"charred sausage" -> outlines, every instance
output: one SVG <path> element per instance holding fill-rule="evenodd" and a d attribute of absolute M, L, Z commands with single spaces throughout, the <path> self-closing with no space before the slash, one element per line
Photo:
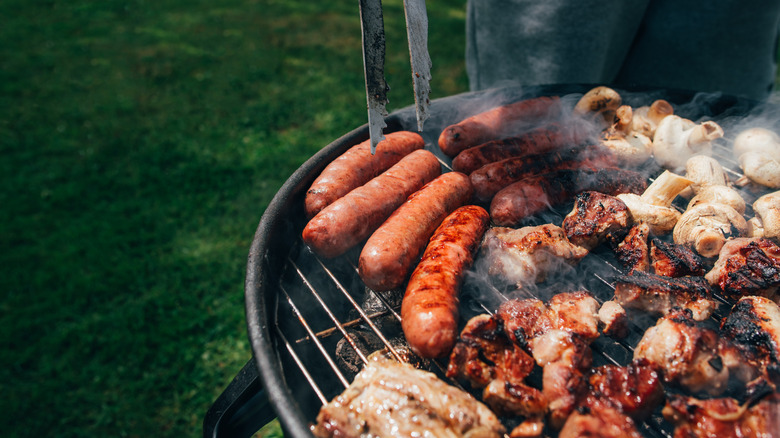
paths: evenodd
<path fill-rule="evenodd" d="M 389 168 L 410 153 L 424 147 L 424 140 L 419 134 L 407 131 L 401 131 L 385 134 L 385 139 L 377 144 L 376 152 L 373 156 L 370 151 L 370 141 L 368 140 L 352 147 L 327 165 L 308 190 L 305 199 L 305 208 L 306 216 L 310 219 L 326 207 L 352 190 L 363 185 Z"/>
<path fill-rule="evenodd" d="M 515 182 L 536 175 L 564 169 L 595 168 L 614 166 L 617 162 L 613 154 L 601 146 L 593 145 L 580 148 L 569 148 L 545 154 L 535 154 L 510 158 L 483 166 L 470 174 L 470 179 L 474 188 L 474 196 L 477 201 L 487 203 L 501 190 Z"/>
<path fill-rule="evenodd" d="M 450 353 L 458 334 L 458 296 L 461 283 L 466 270 L 470 268 L 475 253 L 489 224 L 489 214 L 480 206 L 468 205 L 459 208 L 447 216 L 431 237 L 421 260 L 411 275 L 402 303 L 401 314 L 403 332 L 411 348 L 420 356 L 426 358 L 438 358 Z"/>
<path fill-rule="evenodd" d="M 596 191 L 614 196 L 621 193 L 635 193 L 640 194 L 646 189 L 647 185 L 645 178 L 638 172 L 616 168 L 606 168 L 597 170 L 587 170 L 583 169 L 573 170 L 560 170 L 527 178 L 512 184 L 498 192 L 491 202 L 490 208 L 491 218 L 496 225 L 503 226 L 513 226 L 518 224 L 522 219 L 539 213 L 549 208 L 569 201 L 578 193 L 585 191 Z"/>
<path fill-rule="evenodd" d="M 399 287 L 407 279 L 413 264 L 419 257 L 432 234 L 446 216 L 456 208 L 464 204 L 471 198 L 472 190 L 468 176 L 458 172 L 449 172 L 438 177 L 413 194 L 373 233 L 364 246 L 360 255 L 358 266 L 360 276 L 368 287 L 376 291 L 385 291 Z"/>
<path fill-rule="evenodd" d="M 438 140 L 439 147 L 447 156 L 454 157 L 465 149 L 493 140 L 515 134 L 519 125 L 530 123 L 559 115 L 562 111 L 562 104 L 559 97 L 537 97 L 494 108 L 467 118 L 460 122 L 449 126 L 443 130 Z"/>
<path fill-rule="evenodd" d="M 308 222 L 302 233 L 303 241 L 316 253 L 327 258 L 339 256 L 371 235 L 410 195 L 441 174 L 441 166 L 435 155 L 429 151 L 422 149 L 412 152 L 386 171 L 365 184 L 353 190 L 324 209 Z"/>
<path fill-rule="evenodd" d="M 579 128 L 570 124 L 564 125 L 557 123 L 553 123 L 516 136 L 491 141 L 463 150 L 452 161 L 453 170 L 469 174 L 487 164 L 514 157 L 551 152 L 560 148 L 580 144 L 586 140 L 587 132 L 585 128 Z"/>

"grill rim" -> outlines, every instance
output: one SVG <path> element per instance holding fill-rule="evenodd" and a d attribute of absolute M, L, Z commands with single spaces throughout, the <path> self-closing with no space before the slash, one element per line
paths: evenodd
<path fill-rule="evenodd" d="M 349 148 L 369 138 L 368 124 L 364 124 L 340 137 L 319 151 L 299 167 L 285 182 L 277 192 L 262 215 L 249 250 L 247 262 L 245 284 L 245 311 L 249 339 L 253 355 L 264 389 L 287 437 L 313 437 L 309 427 L 309 421 L 297 404 L 295 395 L 285 380 L 280 354 L 281 346 L 276 343 L 270 328 L 274 322 L 272 312 L 278 293 L 274 288 L 278 282 L 278 270 L 276 264 L 284 264 L 285 242 L 279 240 L 289 212 L 295 210 L 295 202 L 300 202 L 308 187 L 327 164 Z M 541 86 L 522 86 L 465 93 L 434 100 L 431 107 L 432 119 L 437 116 L 436 105 L 452 105 L 451 99 L 483 99 L 492 93 L 498 92 L 504 98 L 497 105 L 535 96 L 583 93 L 597 85 L 593 84 L 554 84 Z M 636 88 L 620 87 L 619 92 L 655 93 L 675 104 L 691 102 L 699 92 L 651 88 Z M 715 114 L 721 114 L 720 108 L 730 109 L 735 108 L 744 116 L 759 103 L 734 96 L 718 95 L 715 101 Z M 387 127 L 385 133 L 414 128 L 405 127 L 415 114 L 412 106 L 396 111 L 386 118 Z M 436 148 L 436 141 L 426 138 L 426 144 L 433 144 Z M 434 124 L 438 121 L 429 119 L 428 124 Z"/>

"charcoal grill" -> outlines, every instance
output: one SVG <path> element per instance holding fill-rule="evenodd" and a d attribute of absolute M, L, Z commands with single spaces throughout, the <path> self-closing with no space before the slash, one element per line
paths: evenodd
<path fill-rule="evenodd" d="M 305 223 L 303 200 L 308 187 L 327 164 L 350 147 L 369 138 L 368 126 L 364 125 L 336 140 L 308 160 L 286 181 L 263 214 L 249 252 L 245 288 L 246 315 L 253 356 L 208 411 L 204 421 L 204 437 L 250 436 L 273 418 L 278 418 L 287 437 L 311 437 L 309 428 L 321 406 L 345 389 L 371 351 L 387 349 L 400 360 L 416 360 L 405 352 L 399 312 L 403 290 L 379 293 L 368 290 L 359 279 L 356 268 L 359 248 L 333 260 L 320 259 L 305 247 L 300 236 Z M 532 97 L 556 95 L 576 99 L 592 85 L 556 85 L 533 87 L 512 87 L 458 95 L 433 101 L 425 132 L 426 147 L 438 155 L 445 171 L 451 161 L 437 150 L 436 141 L 441 129 L 470 115 L 497 105 Z M 662 97 L 675 104 L 676 113 L 695 120 L 704 117 L 725 121 L 742 117 L 760 107 L 753 102 L 719 94 L 697 94 L 681 91 L 620 89 L 626 103 L 638 106 Z M 602 302 L 611 298 L 614 289 L 609 277 L 621 271 L 610 254 L 598 251 L 582 261 L 570 276 Z M 635 323 L 628 337 L 620 342 L 602 335 L 593 345 L 594 366 L 605 364 L 626 365 L 632 358 L 632 348 L 652 321 Z M 463 322 L 475 314 L 490 312 L 507 296 L 494 288 L 474 299 L 472 292 L 481 287 L 478 281 L 464 284 L 461 318 Z M 390 114 L 386 131 L 417 130 L 414 109 L 410 107 Z M 659 412 L 639 426 L 647 437 L 671 437 L 672 431 Z M 729 139 L 716 143 L 714 153 L 735 180 L 740 177 L 739 170 L 729 151 Z M 442 376 L 446 363 L 438 361 L 420 361 L 416 364 Z M 747 203 L 751 204 L 760 193 L 742 191 Z M 565 207 L 551 214 L 558 223 L 569 209 Z M 722 306 L 713 318 L 721 318 L 730 306 Z M 563 290 L 539 290 L 542 296 Z M 730 304 L 726 297 L 716 296 L 723 304 Z M 749 206 L 746 216 L 752 216 Z"/>

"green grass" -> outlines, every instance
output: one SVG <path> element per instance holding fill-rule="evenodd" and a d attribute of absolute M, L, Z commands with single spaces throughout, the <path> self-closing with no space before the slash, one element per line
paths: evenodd
<path fill-rule="evenodd" d="M 283 181 L 309 156 L 344 133 L 366 122 L 357 2 L 263 1 L 106 0 L 102 1 L 9 0 L 0 6 L 0 172 L 3 188 L 0 194 L 2 293 L 0 297 L 1 385 L 0 418 L 5 436 L 200 436 L 203 414 L 250 355 L 243 311 L 243 275 L 249 244 L 263 210 Z M 467 90 L 463 61 L 464 1 L 429 2 L 433 99 Z M 391 110 L 414 103 L 401 0 L 384 1 L 388 48 L 387 72 Z M 272 424 L 268 436 L 281 435 Z"/>

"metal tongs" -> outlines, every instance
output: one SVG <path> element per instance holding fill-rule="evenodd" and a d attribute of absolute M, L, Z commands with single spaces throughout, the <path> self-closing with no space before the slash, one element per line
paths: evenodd
<path fill-rule="evenodd" d="M 360 7 L 364 68 L 366 87 L 371 154 L 375 153 L 377 143 L 384 139 L 383 129 L 387 126 L 383 118 L 388 114 L 386 110 L 388 86 L 384 76 L 385 50 L 385 39 L 381 0 L 359 0 Z M 428 109 L 429 105 L 431 60 L 427 48 L 428 24 L 425 0 L 404 0 L 404 6 L 415 98 L 418 131 L 422 132 L 424 122 L 429 116 Z"/>

